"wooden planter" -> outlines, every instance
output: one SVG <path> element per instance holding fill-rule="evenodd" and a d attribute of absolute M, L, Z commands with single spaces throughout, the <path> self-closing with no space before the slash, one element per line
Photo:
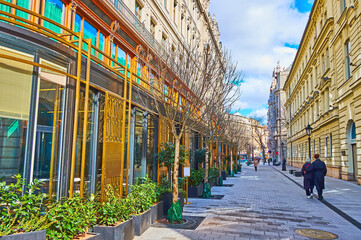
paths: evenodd
<path fill-rule="evenodd" d="M 1 240 L 46 240 L 46 230 L 41 230 L 43 231 L 39 231 L 24 233 L 9 235 L 4 236 L 0 237 Z"/>
<path fill-rule="evenodd" d="M 164 216 L 163 212 L 164 213 L 163 209 L 164 205 L 164 203 L 165 202 L 161 201 L 160 202 L 156 204 L 150 208 L 151 210 L 151 224 L 152 224 L 161 219 Z"/>
<path fill-rule="evenodd" d="M 139 215 L 137 215 L 133 216 L 134 220 L 134 234 L 135 236 L 139 236 L 145 232 L 151 225 L 151 211 L 150 209 L 146 211 Z"/>
<path fill-rule="evenodd" d="M 106 240 L 130 240 L 134 238 L 134 221 L 132 218 L 115 226 L 94 226 L 93 231 L 96 233 L 100 233 L 101 238 L 99 239 Z"/>

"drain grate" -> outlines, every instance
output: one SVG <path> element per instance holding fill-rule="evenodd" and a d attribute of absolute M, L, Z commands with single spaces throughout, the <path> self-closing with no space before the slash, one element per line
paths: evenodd
<path fill-rule="evenodd" d="M 165 219 L 161 219 L 161 220 L 152 225 L 152 227 L 159 228 L 164 228 L 181 229 L 194 230 L 202 223 L 205 218 L 206 217 L 192 216 L 183 216 L 183 220 L 185 220 L 185 222 L 181 224 L 172 224 L 168 223 L 168 224 L 161 223 L 161 222 L 165 222 Z"/>
<path fill-rule="evenodd" d="M 330 232 L 328 232 L 320 230 L 314 229 L 309 229 L 306 228 L 302 229 L 297 229 L 294 231 L 300 235 L 313 239 L 322 239 L 327 240 L 338 239 L 338 237 L 337 235 Z"/>

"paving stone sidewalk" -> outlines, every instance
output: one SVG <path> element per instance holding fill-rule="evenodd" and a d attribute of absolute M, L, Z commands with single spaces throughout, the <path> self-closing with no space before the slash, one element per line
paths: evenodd
<path fill-rule="evenodd" d="M 340 179 L 336 179 L 331 177 L 325 177 L 325 188 L 323 196 L 326 201 L 342 211 L 357 221 L 361 224 L 361 186 L 354 182 L 345 181 Z M 300 171 L 300 169 L 295 167 L 287 166 L 287 171 L 283 172 L 288 177 L 302 185 L 303 183 L 303 177 L 296 177 L 289 173 L 289 169 Z M 275 167 L 278 171 L 282 171 L 280 166 Z M 313 191 L 317 193 L 316 189 Z"/>
<path fill-rule="evenodd" d="M 352 240 L 360 239 L 361 231 L 316 199 L 307 199 L 302 189 L 271 166 L 260 165 L 256 173 L 252 167 L 244 166 L 242 173 L 233 178 L 227 178 L 224 184 L 234 184 L 234 187 L 212 187 L 212 194 L 226 195 L 222 200 L 190 199 L 191 205 L 185 206 L 184 215 L 207 217 L 196 230 L 188 230 L 150 227 L 142 236 L 134 238 L 138 240 L 173 239 L 275 239 L 309 239 L 296 233 L 295 230 L 299 228 L 312 228 L 331 232 L 338 235 L 339 239 Z"/>

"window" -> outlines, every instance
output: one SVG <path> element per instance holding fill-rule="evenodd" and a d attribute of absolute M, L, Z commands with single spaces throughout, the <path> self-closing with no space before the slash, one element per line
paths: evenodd
<path fill-rule="evenodd" d="M 137 1 L 135 3 L 135 14 L 138 19 L 141 20 L 141 12 L 142 8 L 141 4 Z"/>
<path fill-rule="evenodd" d="M 97 40 L 97 29 L 91 25 L 91 24 L 84 20 L 84 27 L 83 31 L 84 35 L 84 39 L 91 39 L 91 45 L 92 45 L 96 46 Z M 84 43 L 83 44 L 83 49 L 87 51 L 88 49 L 88 44 Z M 95 55 L 95 49 L 92 48 L 91 50 L 91 54 L 94 55 Z"/>
<path fill-rule="evenodd" d="M 332 158 L 332 134 L 330 134 L 329 140 L 330 144 L 329 149 L 329 157 Z"/>
<path fill-rule="evenodd" d="M 350 66 L 351 61 L 350 57 L 351 47 L 350 42 L 351 41 L 347 40 L 344 47 L 345 48 L 344 52 L 345 50 L 345 77 L 347 81 L 352 75 L 351 70 L 351 64 Z"/>
<path fill-rule="evenodd" d="M 322 54 L 322 59 L 321 57 L 322 61 L 322 73 L 324 74 L 326 70 L 325 61 L 325 56 L 326 55 Z"/>
<path fill-rule="evenodd" d="M 163 48 L 165 49 L 166 48 L 166 44 L 167 38 L 163 33 L 162 38 L 162 39 L 161 43 Z"/>
<path fill-rule="evenodd" d="M 155 36 L 155 30 L 156 24 L 151 18 L 150 25 L 150 31 L 153 36 L 154 38 Z"/>
<path fill-rule="evenodd" d="M 330 67 L 330 61 L 329 54 L 329 50 L 327 47 L 326 52 L 326 69 L 329 69 Z"/>
<path fill-rule="evenodd" d="M 46 17 L 60 24 L 63 24 L 63 22 L 65 14 L 65 6 L 62 2 L 61 0 L 45 0 L 44 13 L 44 17 Z M 57 33 L 61 33 L 61 28 L 53 24 L 46 21 L 44 21 L 43 26 Z"/>
<path fill-rule="evenodd" d="M 340 0 L 340 5 L 341 15 L 343 13 L 346 8 L 346 0 Z"/>
<path fill-rule="evenodd" d="M 327 156 L 328 152 L 328 137 L 326 134 L 325 141 L 325 158 L 329 156 Z"/>

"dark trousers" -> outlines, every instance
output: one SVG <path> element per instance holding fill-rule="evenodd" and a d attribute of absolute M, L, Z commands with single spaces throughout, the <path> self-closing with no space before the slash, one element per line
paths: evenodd
<path fill-rule="evenodd" d="M 317 188 L 318 195 L 319 199 L 321 197 L 322 198 L 323 189 L 321 188 Z"/>
<path fill-rule="evenodd" d="M 257 171 L 257 167 L 255 165 L 254 169 L 255 167 L 255 171 Z"/>
<path fill-rule="evenodd" d="M 306 189 L 306 195 L 309 196 L 310 196 L 311 193 L 313 193 L 313 189 Z"/>

